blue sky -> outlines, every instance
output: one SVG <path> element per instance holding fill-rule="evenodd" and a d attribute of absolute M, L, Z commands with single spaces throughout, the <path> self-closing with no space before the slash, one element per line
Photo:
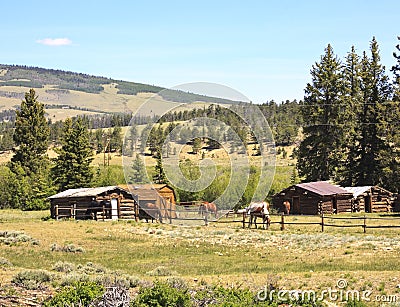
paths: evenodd
<path fill-rule="evenodd" d="M 369 48 L 369 43 L 374 35 L 380 46 L 382 61 L 390 75 L 389 69 L 394 63 L 392 55 L 400 35 L 400 0 L 373 0 L 301 1 L 297 0 L 261 1 L 144 1 L 98 1 L 87 0 L 51 1 L 16 0 L 1 2 L 0 35 L 0 64 L 20 64 L 73 71 L 119 79 L 170 87 L 189 82 L 214 82 L 228 86 L 242 93 L 255 103 L 261 103 L 273 99 L 279 102 L 283 100 L 302 99 L 312 65 L 319 60 L 329 42 L 336 53 L 342 59 L 354 44 L 360 54 Z"/>

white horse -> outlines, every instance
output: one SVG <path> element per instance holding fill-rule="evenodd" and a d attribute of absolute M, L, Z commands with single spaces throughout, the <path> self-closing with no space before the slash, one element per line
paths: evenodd
<path fill-rule="evenodd" d="M 250 216 L 249 225 L 249 229 L 252 225 L 254 220 L 255 227 L 257 228 L 257 223 L 256 221 L 257 217 L 261 217 L 263 221 L 263 224 L 264 228 L 268 229 L 270 225 L 271 219 L 270 221 L 269 210 L 269 203 L 265 202 L 254 202 L 249 205 L 249 206 L 245 208 L 246 212 L 246 214 Z"/>

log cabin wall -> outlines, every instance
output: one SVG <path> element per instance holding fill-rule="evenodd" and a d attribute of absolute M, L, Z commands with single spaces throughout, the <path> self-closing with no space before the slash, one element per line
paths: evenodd
<path fill-rule="evenodd" d="M 290 213 L 293 214 L 316 215 L 321 213 L 328 214 L 337 213 L 352 212 L 353 203 L 352 201 L 353 195 L 342 189 L 337 188 L 336 186 L 331 186 L 338 192 L 343 192 L 330 195 L 319 194 L 313 191 L 318 189 L 314 189 L 308 190 L 297 185 L 294 185 L 274 195 L 272 201 L 273 207 L 279 211 L 282 211 L 284 201 L 289 201 L 291 205 Z M 320 183 L 316 182 L 315 188 L 321 187 Z M 326 187 L 326 183 L 322 188 Z"/>

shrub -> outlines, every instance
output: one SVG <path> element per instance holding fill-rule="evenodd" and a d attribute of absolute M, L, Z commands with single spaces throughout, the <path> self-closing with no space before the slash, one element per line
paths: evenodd
<path fill-rule="evenodd" d="M 71 272 L 62 277 L 60 283 L 61 286 L 70 286 L 76 283 L 81 282 L 87 282 L 90 280 L 89 275 L 82 273 L 75 272 Z"/>
<path fill-rule="evenodd" d="M 174 288 L 164 282 L 156 281 L 153 287 L 145 288 L 144 287 L 140 289 L 139 293 L 131 305 L 133 307 L 143 307 L 147 306 L 154 307 L 181 307 L 192 306 L 190 299 L 190 296 L 187 290 L 182 290 Z"/>
<path fill-rule="evenodd" d="M 173 271 L 166 267 L 162 266 L 158 266 L 153 270 L 146 272 L 147 275 L 154 276 L 168 276 L 177 275 L 177 273 Z"/>
<path fill-rule="evenodd" d="M 74 271 L 75 267 L 75 265 L 71 263 L 67 262 L 59 261 L 58 262 L 54 264 L 53 269 L 54 270 L 58 272 L 70 273 L 70 272 Z"/>
<path fill-rule="evenodd" d="M 53 243 L 50 248 L 51 251 L 62 252 L 80 253 L 86 252 L 85 251 L 82 247 L 76 246 L 73 244 L 68 244 L 64 246 L 60 246 L 55 243 Z"/>
<path fill-rule="evenodd" d="M 21 242 L 31 242 L 31 244 L 35 245 L 39 245 L 39 241 L 36 239 L 34 239 L 28 235 L 21 231 L 0 231 L 0 243 L 3 243 L 7 245 L 14 245 Z"/>
<path fill-rule="evenodd" d="M 247 289 L 231 288 L 225 288 L 221 286 L 217 286 L 212 288 L 207 288 L 201 291 L 197 292 L 194 296 L 195 305 L 204 306 L 210 305 L 217 306 L 252 306 L 261 304 L 265 305 L 265 302 L 258 302 L 254 293 Z"/>
<path fill-rule="evenodd" d="M 102 275 L 104 274 L 94 277 L 93 279 L 96 283 L 101 284 L 107 287 L 112 287 L 133 288 L 137 287 L 141 284 L 141 280 L 137 277 L 132 276 L 124 274 L 120 275 L 121 274 L 110 274 Z"/>
<path fill-rule="evenodd" d="M 77 282 L 69 286 L 63 288 L 53 297 L 47 301 L 42 305 L 45 307 L 52 307 L 77 306 L 87 306 L 93 301 L 98 298 L 102 296 L 104 292 L 104 287 L 96 284 L 92 282 Z"/>
<path fill-rule="evenodd" d="M 42 285 L 42 284 L 46 282 L 50 282 L 52 278 L 52 274 L 47 271 L 43 270 L 30 270 L 26 271 L 22 271 L 17 274 L 13 277 L 11 282 L 19 286 L 24 287 L 31 290 L 35 289 L 39 289 Z"/>
<path fill-rule="evenodd" d="M 1 257 L 0 258 L 0 268 L 10 267 L 14 265 L 7 259 L 2 257 Z"/>
<path fill-rule="evenodd" d="M 93 262 L 88 262 L 84 265 L 78 265 L 77 268 L 80 271 L 87 274 L 96 274 L 105 273 L 107 269 L 100 265 L 92 263 Z"/>

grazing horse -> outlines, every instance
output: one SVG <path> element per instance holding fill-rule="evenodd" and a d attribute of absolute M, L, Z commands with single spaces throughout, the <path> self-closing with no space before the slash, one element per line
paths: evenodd
<path fill-rule="evenodd" d="M 145 219 L 147 223 L 148 222 L 150 218 L 153 224 L 154 219 L 157 220 L 157 218 L 161 224 L 162 222 L 162 216 L 160 208 L 155 204 L 153 203 L 146 203 L 146 204 L 139 206 L 139 219 Z"/>
<path fill-rule="evenodd" d="M 246 214 L 251 216 L 250 217 L 249 224 L 249 229 L 252 225 L 254 220 L 255 227 L 257 228 L 257 223 L 256 221 L 257 217 L 261 217 L 263 221 L 263 224 L 264 228 L 268 229 L 270 225 L 271 222 L 269 214 L 269 203 L 265 202 L 260 202 L 258 203 L 254 202 L 256 203 L 251 203 L 246 209 Z"/>
<path fill-rule="evenodd" d="M 290 202 L 286 200 L 286 201 L 283 202 L 282 211 L 285 215 L 289 215 L 291 206 Z"/>
<path fill-rule="evenodd" d="M 213 203 L 206 202 L 202 202 L 199 207 L 198 214 L 201 214 L 199 215 L 203 216 L 208 213 L 207 212 L 215 214 L 215 218 L 217 218 L 217 208 L 215 204 Z"/>

